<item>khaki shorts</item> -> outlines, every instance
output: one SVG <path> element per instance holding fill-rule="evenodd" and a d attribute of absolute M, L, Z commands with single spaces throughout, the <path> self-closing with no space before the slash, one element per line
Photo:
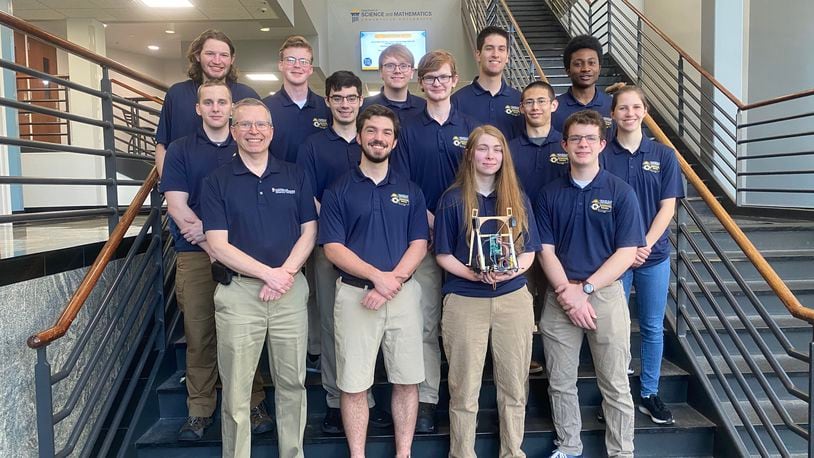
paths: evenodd
<path fill-rule="evenodd" d="M 383 352 L 389 383 L 407 385 L 417 384 L 425 380 L 422 345 L 423 320 L 420 305 L 421 288 L 417 281 L 411 280 L 405 283 L 396 297 L 383 305 L 379 310 L 373 311 L 362 306 L 361 302 L 369 290 L 342 283 L 341 278 L 337 280 L 334 312 L 337 371 L 337 387 L 345 393 L 358 393 L 366 390 L 373 385 L 376 359 L 380 345 Z"/>

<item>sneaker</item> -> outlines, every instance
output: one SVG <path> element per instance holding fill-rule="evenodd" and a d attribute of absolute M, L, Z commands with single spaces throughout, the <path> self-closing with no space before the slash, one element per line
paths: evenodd
<path fill-rule="evenodd" d="M 582 454 L 578 455 L 570 455 L 563 452 L 558 449 L 551 454 L 549 458 L 582 458 L 583 456 Z"/>
<path fill-rule="evenodd" d="M 377 428 L 387 428 L 392 427 L 393 423 L 391 415 L 386 411 L 376 406 L 369 408 L 369 424 Z"/>
<path fill-rule="evenodd" d="M 203 417 L 189 416 L 179 430 L 178 439 L 180 441 L 197 441 L 201 439 L 205 429 L 212 424 L 212 417 Z"/>
<path fill-rule="evenodd" d="M 634 369 L 633 369 L 630 367 L 628 367 L 626 373 L 627 371 L 627 375 L 634 375 L 635 373 Z"/>
<path fill-rule="evenodd" d="M 338 408 L 331 408 L 329 407 L 323 420 L 321 428 L 324 433 L 329 434 L 341 434 L 344 432 L 341 414 L 341 410 Z"/>
<path fill-rule="evenodd" d="M 321 359 L 319 355 L 314 355 L 308 354 L 306 361 L 306 371 L 314 373 L 321 373 Z M 312 359 L 313 356 L 316 359 Z"/>
<path fill-rule="evenodd" d="M 598 422 L 603 423 L 605 423 L 605 420 L 603 411 L 601 407 L 600 407 L 597 412 L 596 418 Z"/>
<path fill-rule="evenodd" d="M 537 374 L 543 372 L 543 368 L 541 364 L 535 360 L 531 360 L 530 365 L 529 374 Z"/>
<path fill-rule="evenodd" d="M 649 416 L 654 423 L 666 425 L 671 425 L 675 423 L 671 412 L 670 411 L 661 400 L 658 395 L 654 394 L 642 399 L 641 403 L 638 407 L 639 411 Z"/>
<path fill-rule="evenodd" d="M 264 401 L 262 402 L 250 410 L 250 414 L 251 430 L 252 434 L 262 434 L 274 429 L 274 421 L 267 412 Z"/>
<path fill-rule="evenodd" d="M 420 402 L 418 412 L 415 433 L 422 434 L 430 434 L 436 432 L 436 405 L 431 403 Z"/>

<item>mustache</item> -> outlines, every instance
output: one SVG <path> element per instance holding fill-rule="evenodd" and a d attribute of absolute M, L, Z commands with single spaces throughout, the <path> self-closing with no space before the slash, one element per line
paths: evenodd
<path fill-rule="evenodd" d="M 383 142 L 379 141 L 372 141 L 368 143 L 368 146 L 377 146 L 385 148 L 387 147 L 387 144 Z"/>

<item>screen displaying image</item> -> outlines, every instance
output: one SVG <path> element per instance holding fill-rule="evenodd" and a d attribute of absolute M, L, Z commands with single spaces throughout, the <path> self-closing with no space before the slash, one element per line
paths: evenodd
<path fill-rule="evenodd" d="M 364 32 L 360 32 L 361 54 L 361 62 L 362 70 L 378 70 L 378 59 L 381 52 L 388 46 L 395 44 L 401 44 L 407 47 L 415 57 L 416 63 L 426 52 L 426 31 L 388 31 Z"/>

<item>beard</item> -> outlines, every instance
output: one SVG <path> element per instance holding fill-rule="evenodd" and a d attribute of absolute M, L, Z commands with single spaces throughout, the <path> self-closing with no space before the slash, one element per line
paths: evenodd
<path fill-rule="evenodd" d="M 381 163 L 385 161 L 389 158 L 391 151 L 389 151 L 380 156 L 376 156 L 368 152 L 366 148 L 362 148 L 362 152 L 367 160 L 373 163 Z"/>

